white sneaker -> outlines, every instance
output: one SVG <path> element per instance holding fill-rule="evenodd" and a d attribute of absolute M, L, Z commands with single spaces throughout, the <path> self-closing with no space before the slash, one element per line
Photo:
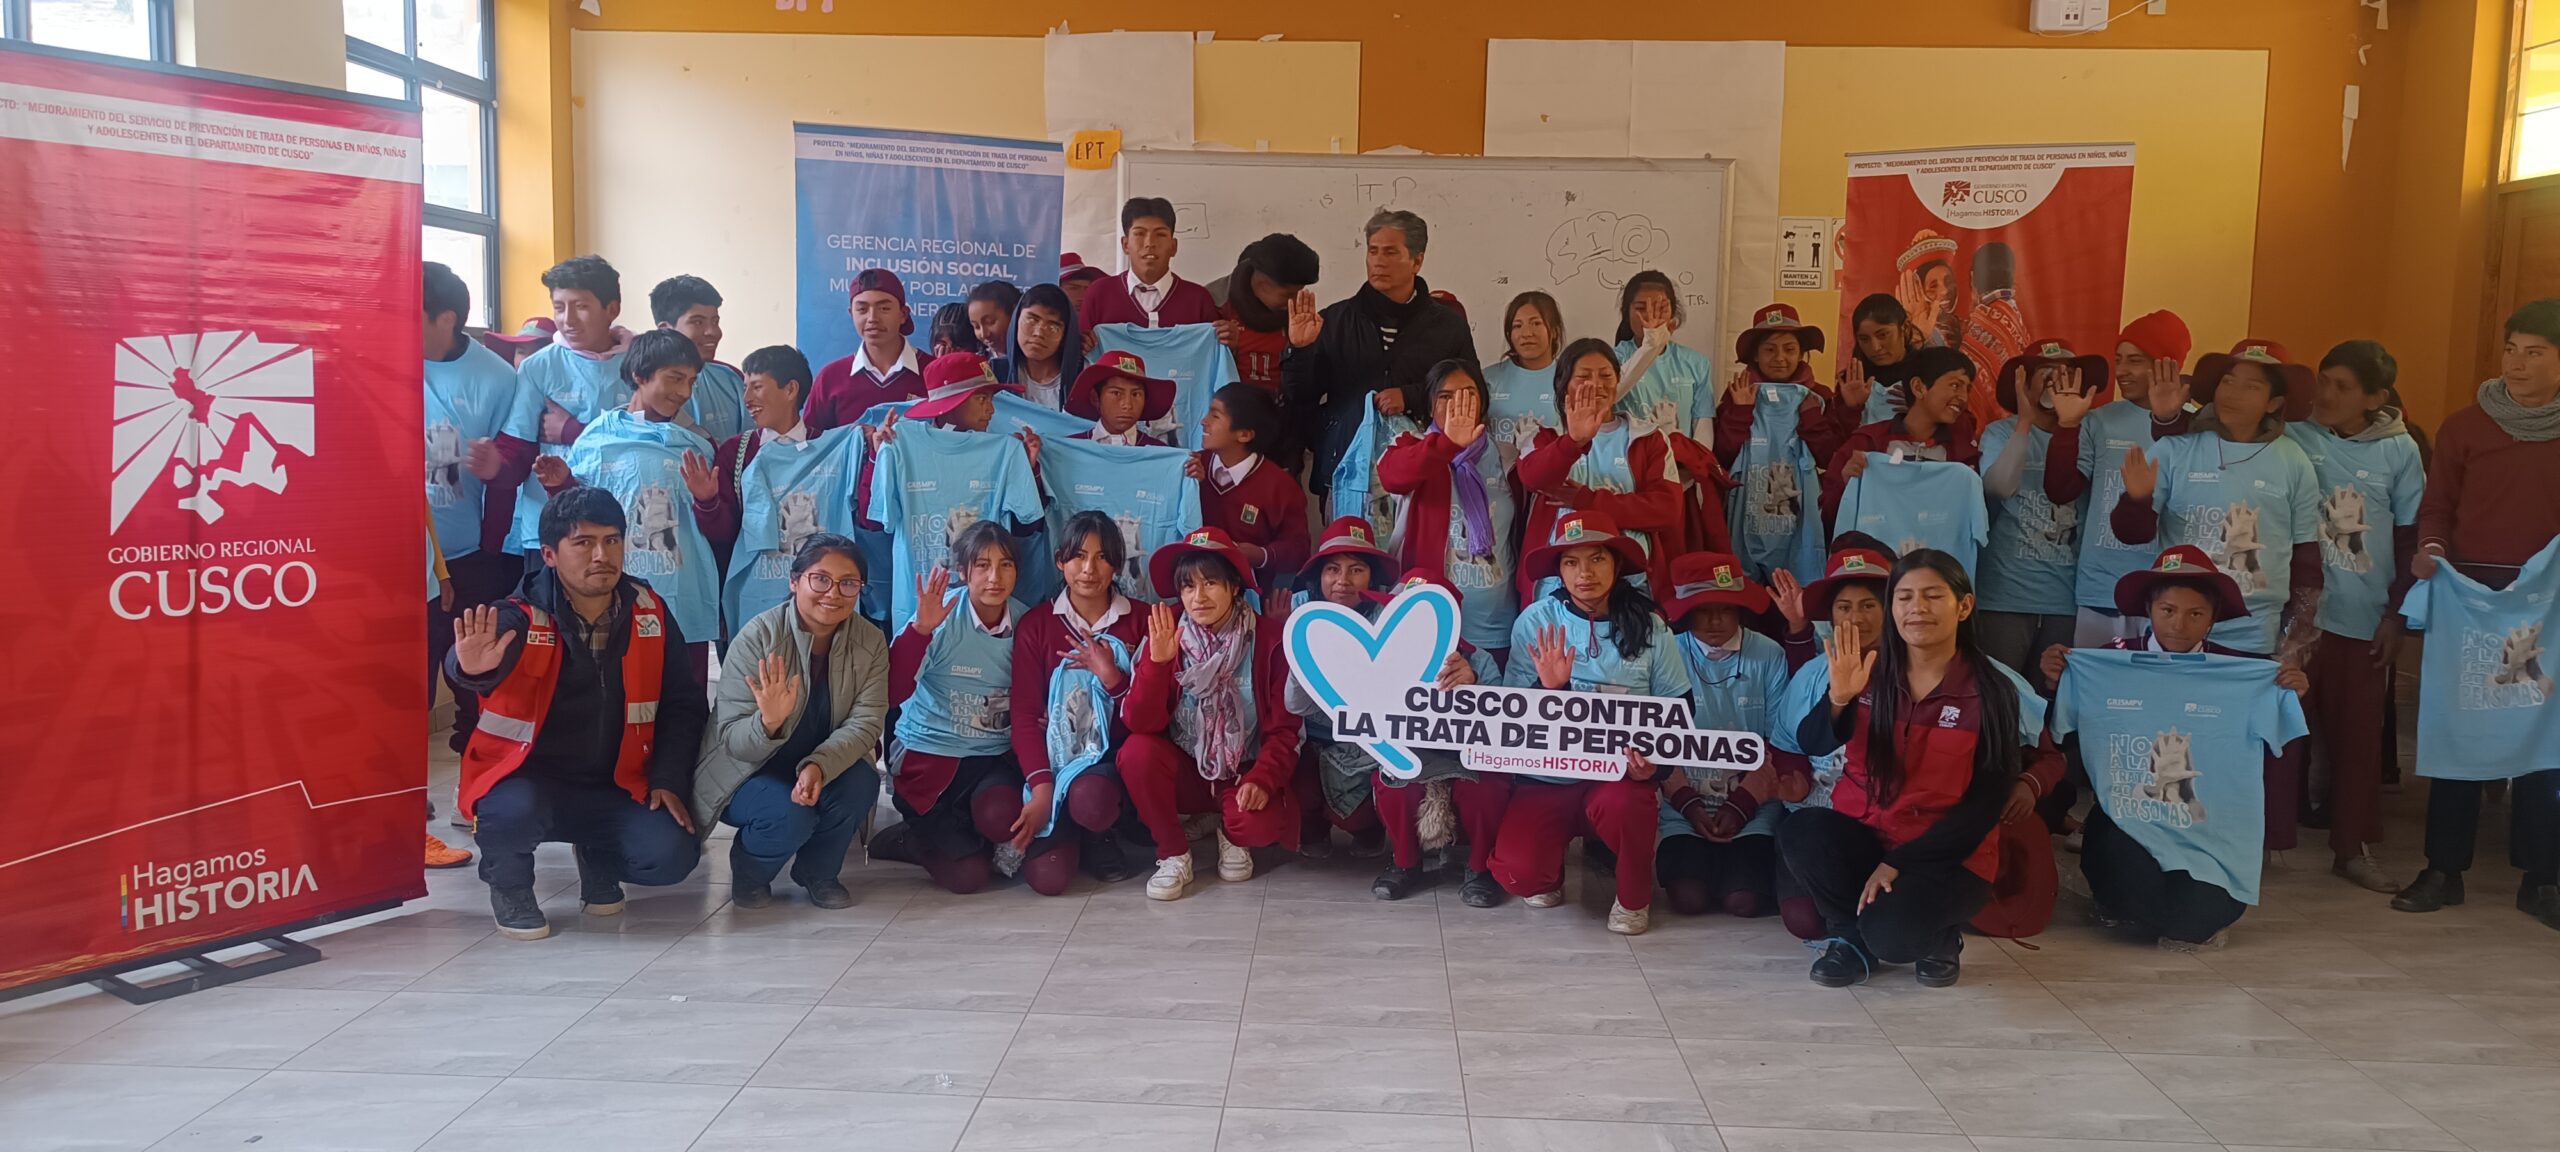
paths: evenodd
<path fill-rule="evenodd" d="M 1238 883 L 1250 880 L 1254 873 L 1253 860 L 1249 849 L 1235 845 L 1226 836 L 1221 828 L 1216 834 L 1218 853 L 1218 867 L 1221 880 L 1232 883 Z"/>
<path fill-rule="evenodd" d="M 1154 873 L 1146 884 L 1146 895 L 1151 899 L 1163 901 L 1175 900 L 1184 896 L 1193 879 L 1193 866 L 1191 857 L 1187 853 L 1159 859 Z"/>
<path fill-rule="evenodd" d="M 1555 890 L 1522 898 L 1524 905 L 1533 908 L 1552 908 L 1565 902 L 1565 891 L 1560 884 Z"/>
<path fill-rule="evenodd" d="M 1622 935 L 1642 935 L 1649 927 L 1649 908 L 1629 909 L 1614 901 L 1607 918 L 1606 926 L 1609 931 Z"/>

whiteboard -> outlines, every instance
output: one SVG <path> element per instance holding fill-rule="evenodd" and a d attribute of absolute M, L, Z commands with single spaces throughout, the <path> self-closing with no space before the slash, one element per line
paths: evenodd
<path fill-rule="evenodd" d="M 1175 204 L 1180 245 L 1173 268 L 1186 279 L 1205 282 L 1230 274 L 1243 246 L 1271 232 L 1293 233 L 1320 253 L 1323 277 L 1315 293 L 1327 305 L 1356 291 L 1364 276 L 1364 223 L 1377 210 L 1395 207 L 1420 214 L 1430 232 L 1422 274 L 1431 288 L 1455 293 L 1468 313 L 1481 357 L 1488 363 L 1505 351 L 1502 310 L 1518 292 L 1541 288 L 1557 297 L 1569 338 L 1614 336 L 1618 293 L 1629 275 L 1648 268 L 1662 269 L 1679 286 L 1687 319 L 1675 337 L 1720 364 L 1730 358 L 1722 322 L 1732 161 L 1715 159 L 1505 158 L 1411 154 L 1350 156 L 1249 154 L 1124 150 L 1119 158 L 1121 196 L 1161 196 Z"/>

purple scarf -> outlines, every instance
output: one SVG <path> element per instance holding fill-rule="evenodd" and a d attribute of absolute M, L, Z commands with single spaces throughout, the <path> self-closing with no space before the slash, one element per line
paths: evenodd
<path fill-rule="evenodd" d="M 1452 461 L 1453 499 L 1462 514 L 1469 556 L 1489 555 L 1493 549 L 1493 526 L 1490 519 L 1489 496 L 1478 465 L 1491 446 L 1491 428 L 1486 428 L 1473 443 L 1458 452 Z"/>

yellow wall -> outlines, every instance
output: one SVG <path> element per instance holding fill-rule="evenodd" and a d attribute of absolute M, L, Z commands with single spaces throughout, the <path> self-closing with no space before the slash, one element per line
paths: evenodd
<path fill-rule="evenodd" d="M 2123 295 L 2127 316 L 2168 307 L 2190 320 L 2199 349 L 2220 349 L 2247 335 L 2257 220 L 2267 58 L 2255 51 L 2196 51 L 1831 48 L 1789 48 L 1786 61 L 1785 141 L 1779 186 L 1782 214 L 1839 216 L 1845 204 L 1844 154 L 1953 144 L 2018 144 L 2132 141 L 2137 145 L 2135 188 Z M 1906 106 L 1915 76 L 1961 77 L 1963 93 L 2035 93 L 2032 99 L 1970 100 L 1962 107 L 1960 133 L 1945 126 L 1956 117 L 1943 108 L 1921 116 L 1879 115 L 1877 110 Z M 1840 313 L 1838 292 L 1782 292 L 1779 297 L 1828 329 Z"/>
<path fill-rule="evenodd" d="M 523 318 L 550 313 L 547 295 L 538 281 L 543 270 L 573 253 L 571 184 L 570 41 L 567 0 L 495 0 L 494 28 L 499 160 L 500 244 L 499 326 L 510 330 Z"/>
<path fill-rule="evenodd" d="M 1361 44 L 1338 42 L 1264 42 L 1247 40 L 1201 43 L 1194 51 L 1195 138 L 1204 144 L 1220 144 L 1244 150 L 1318 153 L 1359 151 Z M 1287 99 L 1274 99 L 1274 93 L 1288 93 Z"/>

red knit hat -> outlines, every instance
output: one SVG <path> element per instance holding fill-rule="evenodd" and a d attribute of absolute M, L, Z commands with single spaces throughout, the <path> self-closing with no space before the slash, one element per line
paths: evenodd
<path fill-rule="evenodd" d="M 2183 363 L 2192 349 L 2192 338 L 2186 325 L 2177 315 L 2166 310 L 2158 310 L 2137 318 L 2126 325 L 2119 337 L 2119 344 L 2131 344 L 2152 360 L 2163 359 Z"/>

